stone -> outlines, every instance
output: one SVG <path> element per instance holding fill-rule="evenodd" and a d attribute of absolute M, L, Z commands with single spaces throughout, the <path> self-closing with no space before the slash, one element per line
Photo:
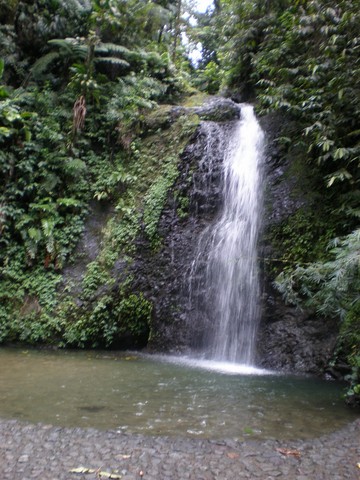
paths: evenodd
<path fill-rule="evenodd" d="M 23 456 L 20 456 L 18 461 L 20 462 L 18 463 L 25 463 L 29 461 L 29 456 L 27 455 L 22 455 Z"/>

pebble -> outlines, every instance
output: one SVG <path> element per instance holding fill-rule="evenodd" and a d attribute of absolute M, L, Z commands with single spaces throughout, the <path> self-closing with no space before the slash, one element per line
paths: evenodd
<path fill-rule="evenodd" d="M 121 475 L 123 480 L 239 480 L 251 479 L 272 480 L 318 480 L 339 479 L 359 480 L 360 469 L 357 465 L 360 461 L 360 418 L 339 431 L 313 440 L 285 441 L 270 440 L 245 442 L 230 440 L 217 441 L 179 437 L 154 437 L 138 435 L 122 434 L 115 431 L 98 431 L 93 429 L 65 428 L 27 424 L 12 420 L 0 420 L 0 454 L 1 480 L 94 480 L 103 478 L 100 473 L 74 473 L 70 471 L 77 468 L 91 469 Z M 300 451 L 300 457 L 285 455 L 279 452 L 277 448 Z"/>

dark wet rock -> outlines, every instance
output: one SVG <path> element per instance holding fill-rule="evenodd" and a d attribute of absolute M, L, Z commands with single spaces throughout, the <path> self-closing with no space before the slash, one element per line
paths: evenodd
<path fill-rule="evenodd" d="M 258 361 L 259 365 L 276 370 L 318 374 L 323 372 L 333 352 L 337 337 L 337 324 L 333 321 L 324 322 L 324 320 L 279 303 L 272 311 L 273 315 L 277 313 L 272 322 L 265 318 L 258 335 Z"/>
<path fill-rule="evenodd" d="M 82 279 L 86 271 L 88 264 L 96 259 L 99 253 L 102 240 L 102 231 L 106 224 L 110 216 L 113 212 L 112 207 L 108 202 L 102 202 L 92 201 L 90 205 L 90 210 L 85 223 L 84 230 L 79 243 L 76 248 L 72 263 L 66 266 L 63 272 L 63 283 L 66 284 L 70 283 L 73 287 L 74 294 L 79 294 L 80 292 Z"/>
<path fill-rule="evenodd" d="M 314 194 L 311 190 L 313 186 L 306 176 L 307 172 L 295 167 L 296 158 L 290 158 L 284 154 L 275 139 L 281 134 L 281 129 L 288 119 L 280 117 L 277 113 L 260 119 L 267 136 L 264 215 L 263 216 L 263 233 L 260 248 L 260 255 L 264 260 L 261 266 L 263 282 L 263 314 L 257 338 L 257 356 L 259 365 L 268 368 L 295 372 L 310 373 L 319 375 L 323 373 L 333 354 L 339 328 L 337 322 L 317 317 L 313 312 L 306 309 L 301 310 L 295 306 L 287 305 L 281 295 L 273 286 L 278 266 L 275 259 L 280 258 L 285 254 L 284 247 L 278 241 L 276 245 L 271 241 L 273 230 L 287 221 L 301 209 L 311 209 Z M 281 269 L 285 265 L 279 264 Z"/>
<path fill-rule="evenodd" d="M 151 335 L 148 347 L 150 351 L 183 352 L 193 344 L 194 332 L 200 326 L 189 310 L 189 285 L 188 280 L 198 241 L 200 234 L 215 217 L 221 203 L 220 187 L 223 149 L 221 147 L 222 136 L 232 129 L 233 123 L 225 123 L 220 127 L 213 122 L 202 122 L 196 135 L 181 156 L 178 179 L 169 195 L 157 228 L 161 239 L 161 247 L 154 251 L 145 235 L 137 240 L 137 255 L 131 270 L 135 278 L 133 288 L 142 292 L 153 304 L 152 330 L 156 335 Z M 206 151 L 211 147 L 212 155 L 205 155 Z"/>
<path fill-rule="evenodd" d="M 169 196 L 159 224 L 159 232 L 162 239 L 161 248 L 154 253 L 145 237 L 138 240 L 138 254 L 133 270 L 136 281 L 135 287 L 141 291 L 153 302 L 154 307 L 152 328 L 157 334 L 151 337 L 150 350 L 175 352 L 182 352 L 197 344 L 206 325 L 205 307 L 196 312 L 190 310 L 189 295 L 191 267 L 200 235 L 215 219 L 221 206 L 221 173 L 224 147 L 218 135 L 227 136 L 231 131 L 234 122 L 223 123 L 204 122 L 182 156 L 178 180 Z M 312 312 L 302 311 L 285 304 L 280 295 L 272 286 L 271 272 L 264 268 L 264 313 L 258 335 L 258 364 L 268 368 L 297 372 L 322 374 L 332 354 L 337 334 L 337 322 L 327 323 L 315 317 Z M 262 257 L 274 257 L 273 247 L 266 243 L 266 232 L 287 218 L 306 202 L 297 184 L 298 180 L 288 173 L 292 159 L 284 159 L 273 140 L 278 135 L 282 120 L 275 115 L 262 119 L 263 128 L 267 131 L 268 139 L 266 157 L 266 174 L 264 224 L 264 241 L 262 247 Z M 196 112 L 208 112 L 222 104 L 234 111 L 239 107 L 230 100 L 216 100 Z M 181 215 L 181 198 L 188 198 L 189 202 L 184 215 Z M 199 298 L 204 297 L 199 290 Z"/>

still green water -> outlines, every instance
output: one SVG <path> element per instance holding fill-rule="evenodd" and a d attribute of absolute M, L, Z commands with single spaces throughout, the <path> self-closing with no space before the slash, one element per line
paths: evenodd
<path fill-rule="evenodd" d="M 93 427 L 100 429 L 112 429 L 132 433 L 195 436 L 211 438 L 275 438 L 282 439 L 315 437 L 338 429 L 356 418 L 356 414 L 346 407 L 341 398 L 343 385 L 310 378 L 277 375 L 259 370 L 247 375 L 247 370 L 210 362 L 195 362 L 183 360 L 181 364 L 175 359 L 128 354 L 89 352 L 52 352 L 0 349 L 0 417 L 65 426 Z"/>

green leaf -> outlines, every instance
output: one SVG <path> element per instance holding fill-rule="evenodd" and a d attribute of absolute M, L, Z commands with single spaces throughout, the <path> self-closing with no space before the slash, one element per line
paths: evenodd
<path fill-rule="evenodd" d="M 4 99 L 9 97 L 9 94 L 7 90 L 4 86 L 0 86 L 0 98 Z"/>
<path fill-rule="evenodd" d="M 37 229 L 32 227 L 28 229 L 28 234 L 29 238 L 30 238 L 35 241 L 38 242 L 41 240 L 42 236 L 41 230 Z"/>
<path fill-rule="evenodd" d="M 344 168 L 341 168 L 330 176 L 327 176 L 327 186 L 329 187 L 333 185 L 336 181 L 339 181 L 352 180 L 353 176 Z"/>
<path fill-rule="evenodd" d="M 112 43 L 101 43 L 95 47 L 95 52 L 98 53 L 105 53 L 105 54 L 110 52 L 122 54 L 127 54 L 131 53 L 129 49 L 123 46 L 114 44 Z"/>
<path fill-rule="evenodd" d="M 74 198 L 60 198 L 56 201 L 58 205 L 69 207 L 67 206 L 81 207 L 83 203 Z"/>
<path fill-rule="evenodd" d="M 11 135 L 14 131 L 14 129 L 9 128 L 0 126 L 0 137 L 1 135 L 5 137 L 10 137 Z"/>
<path fill-rule="evenodd" d="M 344 148 L 337 148 L 334 155 L 334 159 L 337 160 L 344 158 L 347 158 L 349 156 L 349 152 L 348 149 Z"/>
<path fill-rule="evenodd" d="M 41 223 L 44 234 L 46 237 L 50 237 L 52 234 L 56 223 L 57 222 L 52 219 L 42 219 Z"/>

